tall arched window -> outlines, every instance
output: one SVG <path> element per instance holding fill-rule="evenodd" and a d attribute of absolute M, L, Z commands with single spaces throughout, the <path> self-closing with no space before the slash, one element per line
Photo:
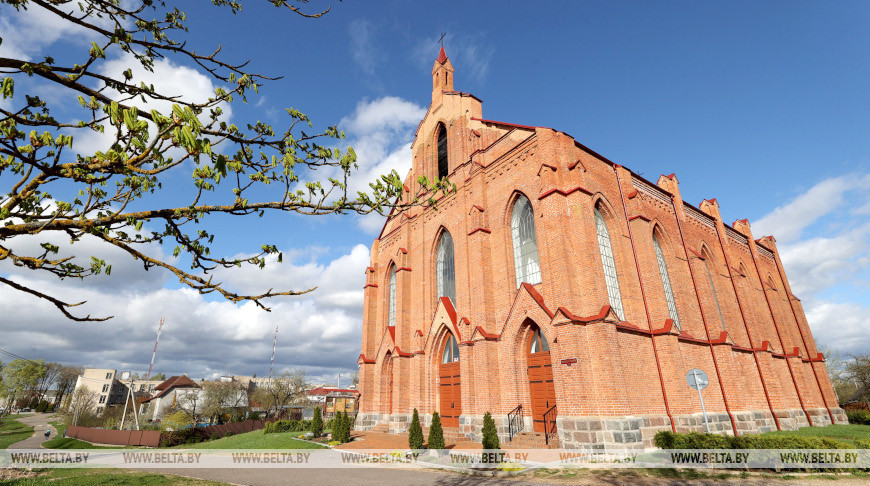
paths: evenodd
<path fill-rule="evenodd" d="M 545 352 L 549 352 L 550 350 L 547 339 L 543 334 L 540 329 L 536 329 L 534 334 L 533 334 L 530 346 L 530 354 Z"/>
<path fill-rule="evenodd" d="M 594 208 L 594 212 L 598 242 L 608 295 L 610 305 L 620 319 L 624 319 L 624 314 L 616 267 L 613 252 L 611 241 L 607 227 L 603 217 L 598 208 Z"/>
<path fill-rule="evenodd" d="M 454 248 L 451 235 L 448 231 L 444 231 L 442 235 L 437 249 L 436 258 L 436 280 L 438 297 L 448 297 L 454 305 L 456 303 L 455 288 Z"/>
<path fill-rule="evenodd" d="M 442 364 L 446 364 L 458 361 L 460 360 L 458 345 L 455 339 L 452 334 L 450 334 L 444 348 L 442 356 Z"/>
<path fill-rule="evenodd" d="M 677 328 L 681 330 L 679 318 L 669 277 L 667 266 L 661 246 L 658 237 L 654 232 L 653 237 L 653 242 L 659 270 L 664 290 L 666 300 L 670 316 Z"/>
<path fill-rule="evenodd" d="M 391 265 L 389 285 L 389 326 L 395 326 L 396 320 L 395 316 L 396 314 L 396 268 L 395 264 Z"/>
<path fill-rule="evenodd" d="M 447 134 L 446 128 L 443 123 L 439 123 L 437 129 L 437 148 L 438 170 L 438 178 L 441 179 L 446 178 L 449 172 L 448 159 Z"/>
<path fill-rule="evenodd" d="M 708 278 L 708 282 L 711 289 L 714 300 L 723 330 L 727 332 L 727 330 L 722 313 L 721 309 L 719 304 L 715 286 L 712 278 L 712 274 L 709 267 L 710 255 L 704 247 L 701 252 L 702 254 L 702 261 L 705 267 Z"/>
<path fill-rule="evenodd" d="M 514 204 L 511 220 L 516 282 L 517 288 L 524 282 L 535 284 L 541 283 L 541 277 L 533 211 L 529 200 L 521 195 Z"/>

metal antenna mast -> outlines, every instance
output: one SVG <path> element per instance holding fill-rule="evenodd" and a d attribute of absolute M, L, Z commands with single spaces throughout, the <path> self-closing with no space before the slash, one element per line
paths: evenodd
<path fill-rule="evenodd" d="M 154 362 L 155 360 L 157 348 L 164 323 L 165 318 L 161 317 L 159 325 L 157 332 L 157 337 L 155 343 L 154 349 L 151 362 L 149 367 L 149 371 L 146 380 L 150 380 Z"/>
<path fill-rule="evenodd" d="M 268 378 L 270 383 L 271 383 L 274 361 L 276 351 L 277 341 L 278 330 L 278 326 L 276 324 L 275 334 L 273 344 L 273 352 L 271 357 L 270 366 L 269 376 Z"/>

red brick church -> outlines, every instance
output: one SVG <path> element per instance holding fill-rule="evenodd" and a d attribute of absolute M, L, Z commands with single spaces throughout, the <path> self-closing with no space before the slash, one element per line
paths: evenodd
<path fill-rule="evenodd" d="M 545 432 L 550 440 L 568 448 L 592 444 L 623 447 L 649 446 L 657 430 L 705 430 L 698 394 L 686 384 L 686 372 L 697 367 L 710 377 L 703 397 L 712 431 L 736 434 L 845 422 L 798 297 L 792 294 L 773 237 L 754 238 L 746 219 L 724 225 L 716 199 L 703 200 L 698 207 L 682 201 L 676 175 L 662 176 L 654 184 L 556 129 L 485 120 L 478 97 L 454 90 L 454 68 L 442 49 L 432 71 L 432 101 L 412 144 L 413 164 L 405 183 L 405 202 L 420 194 L 417 177 L 450 178 L 458 192 L 439 196 L 437 209 L 417 207 L 392 213 L 372 247 L 366 282 L 362 348 L 359 358 L 361 401 L 356 428 L 404 432 L 415 407 L 428 424 L 433 411 L 439 412 L 446 430 L 479 440 L 483 414 L 492 413 L 504 443 L 518 432 Z"/>

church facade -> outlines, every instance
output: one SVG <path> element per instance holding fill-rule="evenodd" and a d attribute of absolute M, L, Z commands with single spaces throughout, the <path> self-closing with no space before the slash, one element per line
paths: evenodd
<path fill-rule="evenodd" d="M 747 220 L 724 224 L 715 198 L 694 206 L 682 200 L 676 175 L 662 176 L 654 183 L 613 162 L 559 130 L 486 120 L 478 97 L 453 90 L 454 68 L 442 49 L 432 69 L 432 102 L 418 129 L 412 146 L 413 162 L 402 201 L 433 196 L 438 206 L 394 210 L 372 247 L 366 275 L 362 344 L 359 358 L 361 402 L 356 428 L 405 432 L 415 407 L 426 424 L 437 410 L 446 429 L 459 436 L 479 440 L 483 414 L 491 412 L 504 443 L 519 430 L 543 432 L 551 440 L 569 448 L 593 444 L 644 448 L 658 430 L 705 431 L 698 393 L 687 385 L 686 374 L 694 368 L 706 373 L 709 383 L 703 391 L 710 429 L 721 433 L 738 434 L 846 422 L 811 334 L 800 300 L 792 294 L 773 237 L 754 238 Z M 419 176 L 447 178 L 456 185 L 456 193 L 425 195 L 417 182 Z"/>

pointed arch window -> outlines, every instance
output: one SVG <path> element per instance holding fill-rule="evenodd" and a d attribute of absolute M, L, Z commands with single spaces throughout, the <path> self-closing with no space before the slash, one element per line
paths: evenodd
<path fill-rule="evenodd" d="M 706 251 L 706 247 L 702 251 L 702 261 L 705 267 L 708 278 L 709 285 L 711 289 L 714 300 L 723 330 L 727 332 L 727 328 L 725 324 L 724 320 L 720 306 L 715 286 L 709 266 L 710 254 Z"/>
<path fill-rule="evenodd" d="M 538 327 L 533 335 L 530 345 L 530 354 L 545 352 L 549 352 L 550 350 L 548 342 L 546 338 Z"/>
<path fill-rule="evenodd" d="M 455 275 L 454 252 L 454 247 L 451 235 L 448 231 L 444 231 L 439 242 L 436 254 L 436 283 L 438 298 L 443 297 L 450 297 L 451 303 L 456 304 L 455 287 Z"/>
<path fill-rule="evenodd" d="M 541 283 L 541 276 L 533 210 L 529 201 L 525 196 L 520 196 L 514 204 L 511 221 L 513 246 L 515 262 L 516 287 L 525 282 L 532 284 Z"/>
<path fill-rule="evenodd" d="M 389 284 L 389 326 L 395 326 L 396 322 L 396 268 L 395 264 L 391 265 Z"/>
<path fill-rule="evenodd" d="M 609 303 L 620 319 L 624 319 L 623 303 L 622 302 L 612 245 L 608 230 L 604 218 L 597 207 L 594 211 L 598 243 L 602 262 Z"/>
<path fill-rule="evenodd" d="M 446 364 L 460 361 L 459 349 L 456 340 L 452 334 L 450 334 L 444 348 L 442 356 L 442 364 Z"/>
<path fill-rule="evenodd" d="M 447 134 L 446 128 L 443 123 L 439 123 L 437 130 L 437 150 L 438 172 L 438 178 L 441 179 L 446 178 L 449 172 L 448 157 Z"/>
<path fill-rule="evenodd" d="M 653 237 L 653 242 L 658 265 L 659 271 L 663 286 L 668 309 L 671 318 L 678 329 L 681 329 L 679 318 L 669 277 L 667 266 L 661 246 L 657 235 L 654 232 Z"/>

